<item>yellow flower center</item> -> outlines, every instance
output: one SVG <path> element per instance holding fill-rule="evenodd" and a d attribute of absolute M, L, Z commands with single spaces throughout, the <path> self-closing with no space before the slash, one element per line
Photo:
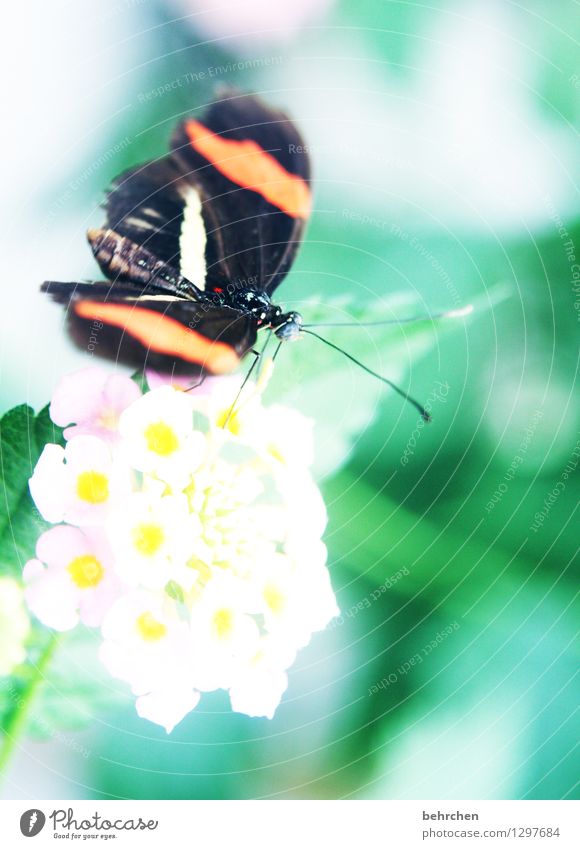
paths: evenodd
<path fill-rule="evenodd" d="M 154 453 L 165 457 L 170 455 L 178 449 L 179 445 L 179 440 L 173 429 L 165 423 L 161 421 L 149 424 L 144 433 L 148 449 Z"/>
<path fill-rule="evenodd" d="M 104 576 L 104 569 L 101 563 L 94 555 L 86 554 L 74 558 L 69 564 L 67 569 L 73 581 L 79 588 L 84 589 L 95 587 L 100 583 Z"/>
<path fill-rule="evenodd" d="M 233 627 L 234 617 L 232 611 L 229 609 L 223 609 L 216 611 L 213 617 L 213 626 L 218 639 L 227 639 L 231 634 Z"/>
<path fill-rule="evenodd" d="M 82 500 L 92 504 L 100 504 L 106 502 L 109 496 L 109 484 L 108 477 L 103 473 L 92 470 L 83 472 L 78 476 L 77 483 L 77 491 L 78 497 Z"/>
<path fill-rule="evenodd" d="M 160 640 L 166 635 L 167 631 L 166 626 L 157 620 L 150 611 L 146 611 L 136 618 L 136 627 L 138 632 L 142 639 L 152 642 Z"/>
<path fill-rule="evenodd" d="M 142 523 L 133 529 L 133 542 L 135 547 L 140 554 L 146 556 L 152 556 L 156 554 L 166 538 L 162 528 L 158 525 L 151 523 Z"/>
<path fill-rule="evenodd" d="M 273 614 L 280 614 L 283 610 L 286 604 L 286 598 L 282 591 L 277 587 L 273 585 L 269 585 L 265 587 L 263 594 L 266 604 Z"/>

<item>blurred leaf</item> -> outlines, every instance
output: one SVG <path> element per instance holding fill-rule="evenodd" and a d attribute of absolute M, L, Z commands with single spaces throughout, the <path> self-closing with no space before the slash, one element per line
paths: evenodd
<path fill-rule="evenodd" d="M 98 648 L 101 642 L 100 630 L 80 626 L 64 635 L 56 635 L 57 645 L 54 656 L 40 687 L 31 712 L 29 730 L 32 735 L 44 738 L 55 736 L 63 730 L 79 730 L 94 722 L 105 721 L 107 712 L 120 705 L 132 703 L 129 688 L 114 681 L 98 658 Z"/>
<path fill-rule="evenodd" d="M 384 0 L 380 5 L 374 0 L 360 0 L 355 5 L 347 0 L 343 0 L 337 4 L 335 15 L 342 25 L 354 27 L 358 37 L 364 37 L 369 62 L 374 59 L 379 69 L 388 80 L 387 72 L 412 78 L 417 66 L 418 59 L 416 41 L 419 33 L 432 31 L 442 10 L 446 4 L 445 0 L 439 0 L 428 5 L 402 2 L 398 0 Z"/>
<path fill-rule="evenodd" d="M 27 644 L 27 661 L 18 667 L 10 677 L 1 679 L 0 696 L 0 729 L 11 729 L 18 723 L 20 733 L 24 731 L 37 738 L 44 739 L 56 738 L 67 743 L 62 732 L 82 729 L 91 723 L 102 720 L 107 711 L 132 702 L 127 687 L 118 689 L 98 657 L 98 647 L 101 640 L 99 631 L 81 627 L 65 634 L 54 632 L 35 622 Z"/>
<path fill-rule="evenodd" d="M 322 476 L 338 469 L 348 459 L 352 444 L 359 432 L 369 426 L 378 413 L 385 386 L 334 350 L 324 345 L 320 340 L 305 336 L 299 344 L 287 345 L 279 359 L 284 364 L 278 370 L 269 395 L 279 402 L 296 407 L 316 422 L 315 475 Z M 352 304 L 346 299 L 334 299 L 324 304 L 313 300 L 302 305 L 306 325 L 312 324 L 317 333 L 345 350 L 352 356 L 407 391 L 404 381 L 405 372 L 412 369 L 414 362 L 429 352 L 441 336 L 463 327 L 461 319 L 425 319 L 403 324 L 401 320 L 423 314 L 424 308 L 415 296 L 400 293 L 389 297 L 373 298 L 371 303 Z M 474 313 L 479 314 L 505 298 L 509 290 L 498 286 L 476 301 Z M 316 324 L 349 322 L 360 323 L 360 327 L 316 327 Z M 383 326 L 364 327 L 364 322 L 394 322 Z"/>
<path fill-rule="evenodd" d="M 525 552 L 516 557 L 504 552 L 496 539 L 495 544 L 479 538 L 476 528 L 463 537 L 455 530 L 429 522 L 428 518 L 414 514 L 370 487 L 346 470 L 326 482 L 323 490 L 331 521 L 325 540 L 333 552 L 342 552 L 337 560 L 358 574 L 364 574 L 370 582 L 380 585 L 388 574 L 407 568 L 409 575 L 393 586 L 393 593 L 424 600 L 432 610 L 441 605 L 455 617 L 468 616 L 485 627 L 493 620 L 495 630 L 511 632 L 515 614 L 528 611 L 522 590 L 531 578 L 543 602 L 544 611 L 549 608 L 555 619 L 570 601 L 557 583 L 540 574 L 536 565 L 526 559 Z"/>
<path fill-rule="evenodd" d="M 28 712 L 40 685 L 46 668 L 50 662 L 56 643 L 56 638 L 46 629 L 35 622 L 26 641 L 26 662 L 19 665 L 10 676 L 0 678 L 0 729 L 1 733 L 0 760 L 4 759 L 11 750 L 15 741 L 26 728 L 29 720 Z"/>
<path fill-rule="evenodd" d="M 367 620 L 368 660 L 359 659 L 359 664 L 379 661 L 382 667 L 375 680 L 387 679 L 385 690 L 367 695 L 377 705 L 371 750 L 377 755 L 373 778 L 363 785 L 362 798 L 431 798 L 438 785 L 446 798 L 562 798 L 574 788 L 574 761 L 569 750 L 570 728 L 577 705 L 577 660 L 573 648 L 577 635 L 578 608 L 572 562 L 562 562 L 558 575 L 544 575 L 524 540 L 515 554 L 502 550 L 501 539 L 488 540 L 474 528 L 461 529 L 417 515 L 364 483 L 358 476 L 346 470 L 325 483 L 324 492 L 331 520 L 326 539 L 331 555 L 331 568 L 349 568 L 356 583 L 362 574 L 371 588 L 364 597 L 381 610 L 385 628 L 379 630 Z M 434 650 L 424 653 L 435 635 L 453 622 L 458 628 Z M 392 576 L 403 575 L 390 583 L 385 593 L 374 593 Z M 410 659 L 420 658 L 411 669 Z"/>

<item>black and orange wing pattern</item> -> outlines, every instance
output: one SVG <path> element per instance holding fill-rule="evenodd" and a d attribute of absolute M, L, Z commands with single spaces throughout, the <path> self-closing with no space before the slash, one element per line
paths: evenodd
<path fill-rule="evenodd" d="M 89 284 L 45 283 L 43 289 L 69 308 L 69 322 L 78 345 L 84 345 L 94 323 L 103 324 L 98 352 L 140 365 L 175 371 L 222 373 L 234 367 L 255 342 L 258 325 L 250 314 L 222 303 L 216 293 L 230 292 L 232 287 L 271 293 L 287 273 L 300 243 L 310 208 L 309 163 L 304 142 L 286 114 L 269 108 L 256 97 L 229 91 L 211 105 L 201 120 L 190 118 L 179 124 L 173 136 L 171 154 L 125 172 L 116 179 L 105 200 L 106 222 L 102 228 L 87 233 L 95 257 L 110 283 Z"/>
<path fill-rule="evenodd" d="M 304 142 L 292 121 L 282 112 L 271 109 L 254 96 L 229 91 L 224 98 L 212 104 L 201 121 L 190 117 L 177 127 L 172 140 L 174 158 L 189 178 L 201 188 L 203 209 L 208 221 L 207 263 L 209 284 L 219 286 L 232 281 L 242 281 L 252 288 L 272 293 L 287 273 L 296 255 L 311 208 L 309 159 Z"/>
<path fill-rule="evenodd" d="M 271 293 L 287 273 L 299 247 L 310 208 L 309 161 L 304 142 L 293 124 L 284 113 L 271 109 L 254 96 L 228 92 L 228 96 L 212 104 L 202 120 L 189 118 L 178 126 L 172 137 L 172 154 L 129 170 L 116 179 L 106 201 L 106 231 L 112 231 L 149 252 L 190 283 L 191 295 L 235 284 Z M 88 234 L 97 258 L 108 277 L 111 272 L 108 255 L 103 256 L 94 237 Z"/>
<path fill-rule="evenodd" d="M 52 282 L 44 285 L 55 300 L 68 306 L 67 318 L 72 337 L 79 346 L 101 356 L 105 356 L 139 368 L 150 368 L 175 374 L 230 373 L 256 341 L 256 326 L 251 317 L 235 309 L 148 291 L 142 294 L 131 283 L 64 283 Z"/>

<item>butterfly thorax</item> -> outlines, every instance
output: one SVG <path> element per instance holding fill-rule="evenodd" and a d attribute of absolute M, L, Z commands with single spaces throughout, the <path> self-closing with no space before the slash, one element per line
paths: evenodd
<path fill-rule="evenodd" d="M 224 299 L 222 303 L 250 314 L 254 317 L 259 328 L 264 327 L 271 329 L 280 340 L 289 341 L 297 339 L 302 323 L 302 318 L 300 314 L 293 311 L 285 314 L 280 306 L 272 304 L 267 293 L 248 288 L 236 288 L 226 294 L 222 289 L 220 293 Z"/>
<path fill-rule="evenodd" d="M 214 290 L 222 294 L 223 299 L 222 303 L 246 313 L 250 313 L 256 320 L 260 327 L 271 320 L 270 319 L 274 317 L 273 313 L 277 312 L 281 313 L 280 308 L 273 306 L 269 297 L 265 292 L 249 288 L 236 286 L 231 285 L 225 291 L 221 289 Z"/>

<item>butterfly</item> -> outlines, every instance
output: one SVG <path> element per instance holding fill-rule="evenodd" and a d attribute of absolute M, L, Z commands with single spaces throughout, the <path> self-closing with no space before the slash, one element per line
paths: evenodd
<path fill-rule="evenodd" d="M 428 412 L 401 389 L 310 329 L 297 311 L 286 311 L 272 302 L 272 296 L 292 266 L 302 240 L 312 206 L 308 149 L 291 118 L 255 96 L 228 89 L 209 106 L 203 117 L 189 117 L 179 124 L 172 135 L 169 154 L 124 172 L 114 180 L 105 200 L 106 219 L 102 228 L 88 230 L 87 237 L 96 261 L 107 280 L 98 282 L 45 282 L 40 288 L 66 307 L 71 336 L 81 348 L 142 368 L 149 368 L 172 374 L 219 375 L 233 371 L 248 352 L 253 351 L 259 330 L 266 329 L 282 344 L 308 333 L 340 352 L 411 402 L 428 421 Z"/>
<path fill-rule="evenodd" d="M 106 220 L 102 228 L 88 230 L 87 237 L 95 258 L 107 280 L 93 283 L 46 281 L 41 288 L 66 307 L 71 334 L 78 345 L 141 368 L 145 366 L 170 373 L 221 374 L 232 371 L 255 344 L 259 328 L 270 328 L 280 341 L 298 338 L 302 317 L 273 304 L 271 296 L 289 271 L 301 242 L 311 208 L 310 167 L 306 146 L 293 122 L 282 112 L 271 108 L 255 96 L 230 91 L 211 104 L 203 119 L 188 118 L 177 126 L 171 139 L 171 153 L 125 172 L 115 179 L 105 201 Z"/>

